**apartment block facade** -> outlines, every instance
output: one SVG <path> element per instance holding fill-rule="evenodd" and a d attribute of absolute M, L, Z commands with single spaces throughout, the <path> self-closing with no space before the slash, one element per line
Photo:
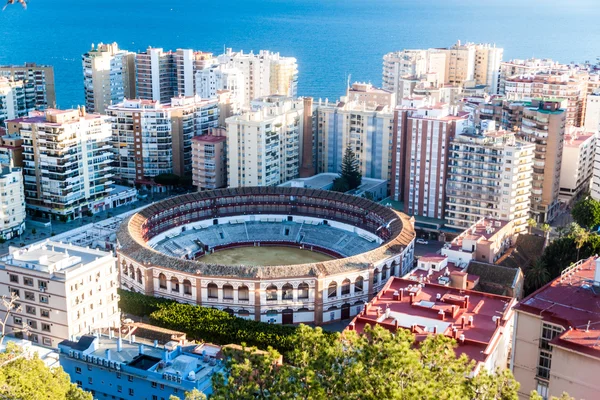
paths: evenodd
<path fill-rule="evenodd" d="M 269 96 L 253 102 L 253 110 L 226 119 L 227 133 L 227 157 L 228 187 L 267 186 L 274 186 L 295 178 L 299 177 L 300 159 L 302 147 L 303 119 L 305 111 L 303 101 L 281 96 Z"/>
<path fill-rule="evenodd" d="M 2 208 L 0 212 L 0 237 L 6 240 L 19 236 L 25 232 L 25 224 L 26 212 L 24 190 L 22 169 L 18 167 L 1 166 L 0 171 L 0 204 Z"/>
<path fill-rule="evenodd" d="M 75 110 L 65 110 L 49 109 L 28 117 L 7 121 L 8 133 L 20 136 L 23 141 L 23 169 L 26 201 L 28 213 L 37 216 L 65 221 L 81 217 L 86 212 L 96 212 L 104 210 L 107 206 L 105 202 L 110 193 L 113 173 L 111 148 L 109 141 L 111 134 L 109 118 L 98 114 L 87 114 L 84 108 Z"/>
<path fill-rule="evenodd" d="M 561 203 L 570 204 L 574 203 L 582 193 L 589 191 L 594 169 L 594 162 L 596 151 L 596 135 L 593 133 L 585 133 L 578 130 L 572 130 L 565 135 L 563 151 L 563 158 L 564 162 L 561 163 L 560 180 L 559 199 Z"/>
<path fill-rule="evenodd" d="M 135 67 L 135 53 L 119 49 L 118 43 L 106 44 L 101 43 L 96 47 L 92 44 L 91 49 L 82 56 L 84 83 L 85 105 L 88 112 L 95 112 L 104 114 L 109 105 L 121 103 L 125 98 L 136 98 Z"/>
<path fill-rule="evenodd" d="M 154 187 L 153 177 L 163 174 L 174 174 L 181 177 L 192 172 L 192 137 L 205 134 L 218 125 L 219 111 L 217 100 L 202 100 L 195 96 L 172 98 L 170 104 L 164 105 L 157 100 L 126 100 L 122 103 L 108 107 L 107 112 L 112 124 L 112 136 L 109 142 L 113 145 L 115 171 L 120 182 L 130 185 L 143 184 Z"/>
<path fill-rule="evenodd" d="M 0 126 L 2 126 L 6 120 L 17 118 L 27 115 L 28 111 L 25 100 L 25 90 L 23 82 L 10 80 L 8 78 L 0 77 Z"/>
<path fill-rule="evenodd" d="M 459 134 L 450 142 L 448 158 L 445 217 L 447 221 L 446 226 L 457 229 L 467 229 L 482 218 L 491 218 L 504 221 L 512 221 L 516 234 L 527 230 L 526 222 L 529 217 L 534 144 L 518 141 L 513 132 L 491 130 L 486 132 L 464 132 Z"/>
<path fill-rule="evenodd" d="M 118 270 L 116 266 L 116 260 L 111 253 L 45 240 L 47 241 L 21 248 L 10 248 L 9 253 L 0 258 L 0 295 L 9 297 L 14 293 L 18 298 L 18 308 L 12 312 L 7 322 L 6 333 L 10 335 L 24 335 L 33 342 L 44 346 L 56 348 L 61 341 L 85 334 L 98 329 L 111 327 L 115 328 L 120 326 L 120 313 L 118 305 Z M 0 317 L 4 318 L 7 310 L 1 309 Z"/>
<path fill-rule="evenodd" d="M 43 110 L 56 107 L 56 100 L 54 70 L 52 66 L 46 65 L 38 65 L 35 63 L 26 63 L 22 66 L 14 65 L 8 65 L 0 66 L 0 75 L 15 81 L 22 81 L 25 89 L 25 97 L 26 107 L 28 111 L 39 110 Z"/>
<path fill-rule="evenodd" d="M 210 134 L 194 137 L 192 140 L 192 162 L 193 184 L 198 191 L 209 190 L 226 187 L 227 185 L 227 174 L 226 133 L 224 129 L 217 128 L 212 130 Z"/>

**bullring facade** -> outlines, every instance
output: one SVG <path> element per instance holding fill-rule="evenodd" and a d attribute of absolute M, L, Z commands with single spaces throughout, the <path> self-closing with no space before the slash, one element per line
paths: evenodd
<path fill-rule="evenodd" d="M 118 252 L 122 287 L 149 295 L 170 298 L 183 302 L 221 309 L 243 318 L 275 323 L 323 323 L 350 318 L 362 310 L 364 304 L 393 276 L 402 276 L 412 268 L 415 236 L 414 223 L 408 216 L 371 201 L 334 192 L 300 188 L 257 187 L 249 188 L 223 189 L 180 196 L 153 204 L 125 221 L 118 232 Z M 255 246 L 267 247 L 274 244 L 304 248 L 328 254 L 337 258 L 315 263 L 274 266 L 220 265 L 201 262 L 204 254 L 232 247 Z"/>

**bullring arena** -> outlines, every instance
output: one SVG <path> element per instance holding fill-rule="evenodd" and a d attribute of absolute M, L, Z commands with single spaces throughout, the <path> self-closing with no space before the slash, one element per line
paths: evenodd
<path fill-rule="evenodd" d="M 123 223 L 117 235 L 122 287 L 129 290 L 223 310 L 240 317 L 274 323 L 326 323 L 355 316 L 392 275 L 400 276 L 408 272 L 413 263 L 415 230 L 413 221 L 406 215 L 369 200 L 334 192 L 300 188 L 258 187 L 250 188 L 223 189 L 179 196 L 155 203 L 135 214 Z"/>

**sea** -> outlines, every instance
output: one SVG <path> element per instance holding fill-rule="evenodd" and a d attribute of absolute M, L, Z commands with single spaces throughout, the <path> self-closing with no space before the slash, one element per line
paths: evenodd
<path fill-rule="evenodd" d="M 58 106 L 65 108 L 83 103 L 83 86 L 81 56 L 94 43 L 116 41 L 121 48 L 137 52 L 151 46 L 165 49 L 190 48 L 220 54 L 225 47 L 246 51 L 266 49 L 297 58 L 299 67 L 298 95 L 334 100 L 344 94 L 348 79 L 381 84 L 383 54 L 407 48 L 447 47 L 458 41 L 488 42 L 504 48 L 504 59 L 536 57 L 553 59 L 563 62 L 595 61 L 600 55 L 600 0 L 210 0 L 30 0 L 28 10 L 23 10 L 19 4 L 10 5 L 0 16 L 0 64 L 19 64 L 34 62 L 54 65 Z"/>

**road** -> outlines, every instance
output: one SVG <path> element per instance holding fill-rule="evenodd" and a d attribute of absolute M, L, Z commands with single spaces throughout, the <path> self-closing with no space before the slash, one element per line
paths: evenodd
<path fill-rule="evenodd" d="M 445 244 L 442 242 L 429 240 L 427 245 L 423 245 L 416 243 L 415 244 L 415 256 L 418 257 L 422 256 L 426 254 L 434 254 L 439 252 L 443 246 Z"/>

